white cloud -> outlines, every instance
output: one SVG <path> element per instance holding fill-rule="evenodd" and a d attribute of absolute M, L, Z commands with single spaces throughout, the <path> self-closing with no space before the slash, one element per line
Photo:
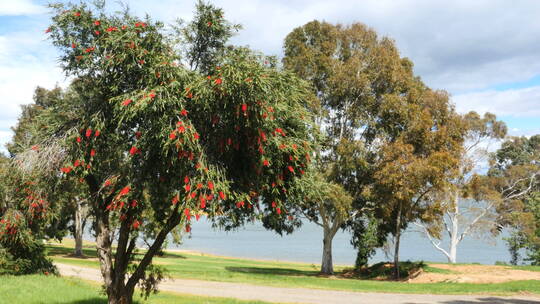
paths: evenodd
<path fill-rule="evenodd" d="M 455 95 L 452 99 L 456 106 L 457 111 L 463 113 L 473 110 L 481 113 L 490 112 L 500 116 L 529 117 L 540 117 L 540 86 L 536 86 L 528 88 L 507 90 L 503 91 L 493 91 L 495 90 Z"/>
<path fill-rule="evenodd" d="M 484 88 L 498 84 L 524 81 L 538 74 L 540 70 L 540 62 L 537 58 L 540 50 L 536 37 L 540 36 L 540 23 L 536 21 L 540 12 L 540 1 L 462 0 L 441 2 L 428 0 L 406 1 L 374 0 L 361 1 L 349 0 L 326 1 L 320 0 L 287 0 L 271 1 L 255 0 L 243 1 L 215 0 L 214 4 L 224 8 L 226 18 L 243 24 L 245 28 L 234 41 L 273 54 L 280 54 L 283 40 L 292 29 L 314 19 L 345 23 L 362 22 L 372 27 L 381 34 L 389 36 L 395 40 L 403 55 L 412 59 L 420 76 L 431 86 L 457 93 Z M 146 1 L 139 0 L 130 2 L 136 13 L 147 12 L 159 19 L 171 21 L 178 17 L 190 17 L 194 7 L 178 0 L 162 0 L 159 6 L 148 6 Z"/>
<path fill-rule="evenodd" d="M 53 88 L 57 83 L 62 85 L 64 78 L 61 71 L 56 62 L 56 53 L 44 40 L 43 31 L 30 33 L 26 32 L 12 32 L 6 35 L 0 36 L 0 133 L 0 150 L 10 138 L 12 133 L 9 128 L 15 124 L 16 120 L 20 113 L 20 105 L 31 103 L 34 91 L 37 86 L 48 88 Z"/>
<path fill-rule="evenodd" d="M 33 4 L 30 0 L 2 0 L 0 3 L 0 15 L 25 15 L 40 14 L 45 12 L 45 8 L 41 6 Z"/>

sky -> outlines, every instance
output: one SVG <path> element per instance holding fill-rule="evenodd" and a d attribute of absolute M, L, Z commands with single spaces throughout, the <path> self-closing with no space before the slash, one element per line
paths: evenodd
<path fill-rule="evenodd" d="M 473 110 L 480 113 L 491 112 L 507 123 L 511 135 L 528 136 L 540 133 L 540 24 L 540 1 L 463 0 L 445 1 L 419 0 L 333 0 L 213 0 L 215 5 L 223 8 L 227 19 L 244 27 L 232 40 L 232 44 L 247 45 L 268 55 L 282 56 L 282 44 L 286 35 L 295 28 L 315 19 L 344 24 L 360 22 L 372 27 L 381 35 L 394 39 L 403 57 L 409 57 L 415 64 L 415 72 L 431 88 L 448 90 L 458 112 L 463 113 Z M 15 125 L 20 112 L 20 105 L 31 103 L 35 86 L 52 88 L 57 84 L 65 87 L 67 81 L 58 65 L 58 54 L 44 32 L 51 19 L 46 4 L 50 1 L 36 0 L 0 0 L 0 151 L 5 151 L 3 146 L 12 136 L 11 127 Z M 162 0 L 158 1 L 126 0 L 133 13 L 142 17 L 147 13 L 154 19 L 170 23 L 179 18 L 189 21 L 194 10 L 195 0 Z M 116 1 L 108 0 L 108 9 L 113 11 L 118 8 Z"/>

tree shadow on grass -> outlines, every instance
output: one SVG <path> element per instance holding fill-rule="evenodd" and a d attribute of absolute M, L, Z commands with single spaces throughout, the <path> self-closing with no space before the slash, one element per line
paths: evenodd
<path fill-rule="evenodd" d="M 233 267 L 229 266 L 224 268 L 228 271 L 243 273 L 255 274 L 266 275 L 273 275 L 296 276 L 318 276 L 320 275 L 319 271 L 313 271 L 301 270 L 286 268 L 277 268 L 255 267 Z"/>
<path fill-rule="evenodd" d="M 81 300 L 78 300 L 70 302 L 69 303 L 69 304 L 106 304 L 107 303 L 107 299 L 103 298 L 97 298 L 98 297 L 94 298 Z M 136 300 L 135 301 L 134 299 L 133 304 L 141 304 L 143 303 Z M 64 303 L 68 304 L 68 303 L 69 302 L 58 302 L 60 303 Z"/>
<path fill-rule="evenodd" d="M 70 257 L 74 257 L 83 259 L 86 258 L 95 258 L 97 257 L 96 250 L 93 248 L 83 248 L 82 251 L 84 256 L 82 257 L 77 257 L 73 255 L 73 248 L 71 248 L 59 246 L 49 245 L 51 246 L 47 246 L 47 254 L 50 256 L 56 256 L 60 255 Z"/>

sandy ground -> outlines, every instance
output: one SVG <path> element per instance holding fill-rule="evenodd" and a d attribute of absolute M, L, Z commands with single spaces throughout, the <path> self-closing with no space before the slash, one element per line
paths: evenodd
<path fill-rule="evenodd" d="M 196 280 L 176 279 L 171 279 L 160 283 L 160 290 L 186 294 L 216 297 L 225 297 L 246 300 L 258 300 L 271 302 L 288 303 L 340 304 L 372 303 L 385 304 L 395 303 L 399 304 L 426 303 L 466 304 L 479 303 L 510 303 L 515 304 L 540 303 L 540 297 L 528 296 L 500 297 L 496 296 L 472 295 L 433 295 L 411 294 L 367 293 L 299 288 L 289 288 L 271 287 L 238 283 L 216 282 Z M 99 270 L 77 266 L 55 263 L 62 276 L 74 276 L 85 280 L 102 281 Z"/>
<path fill-rule="evenodd" d="M 453 272 L 452 274 L 422 272 L 414 278 L 408 280 L 408 282 L 415 283 L 451 282 L 488 283 L 496 283 L 519 280 L 540 280 L 540 272 L 513 269 L 509 267 L 492 265 L 460 265 L 438 264 L 429 264 L 429 266 L 437 268 L 449 270 Z"/>

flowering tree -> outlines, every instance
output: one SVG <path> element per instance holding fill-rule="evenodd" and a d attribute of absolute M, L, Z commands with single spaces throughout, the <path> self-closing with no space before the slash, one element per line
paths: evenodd
<path fill-rule="evenodd" d="M 52 136 L 61 131 L 68 135 L 65 143 L 68 159 L 61 169 L 62 176 L 83 181 L 87 187 L 91 211 L 95 221 L 97 249 L 106 292 L 110 303 L 131 303 L 134 287 L 138 284 L 149 294 L 161 278 L 161 273 L 152 264 L 152 258 L 161 248 L 169 233 L 180 228 L 190 232 L 190 221 L 203 213 L 229 227 L 239 226 L 247 220 L 261 218 L 268 223 L 287 223 L 287 191 L 306 165 L 310 146 L 308 142 L 309 118 L 303 103 L 310 98 L 305 83 L 291 75 L 266 66 L 262 60 L 247 50 L 232 49 L 205 75 L 190 71 L 178 64 L 179 60 L 168 37 L 163 34 L 161 23 L 152 21 L 149 17 L 142 20 L 127 14 L 107 15 L 101 6 L 90 8 L 85 5 L 54 4 L 53 24 L 47 30 L 53 43 L 62 53 L 61 61 L 66 75 L 78 77 L 73 86 L 81 97 L 78 102 L 60 103 L 49 111 L 80 114 L 70 120 L 55 121 L 52 115 L 48 125 Z M 137 238 L 142 235 L 153 239 L 139 261 L 135 259 Z M 214 15 L 206 26 L 219 26 L 224 20 L 221 15 Z"/>

